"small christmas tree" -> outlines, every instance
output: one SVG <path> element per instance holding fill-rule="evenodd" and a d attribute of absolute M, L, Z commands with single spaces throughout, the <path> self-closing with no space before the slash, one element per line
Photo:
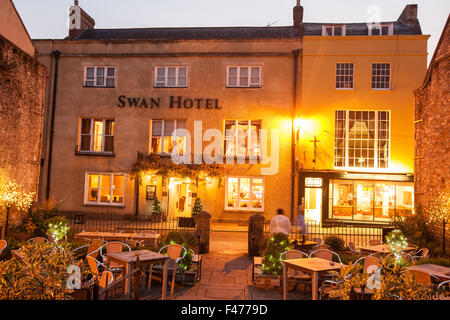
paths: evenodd
<path fill-rule="evenodd" d="M 276 233 L 270 238 L 265 250 L 264 253 L 262 265 L 262 270 L 263 274 L 277 275 L 281 275 L 283 267 L 280 261 L 280 256 L 282 252 L 292 249 L 289 245 L 289 239 L 287 235 L 283 233 Z"/>
<path fill-rule="evenodd" d="M 152 211 L 152 216 L 159 220 L 161 219 L 161 215 L 162 209 L 160 201 L 156 198 L 155 199 L 153 202 Z"/>
<path fill-rule="evenodd" d="M 192 216 L 193 215 L 199 214 L 203 210 L 202 205 L 200 198 L 196 198 L 192 212 Z"/>

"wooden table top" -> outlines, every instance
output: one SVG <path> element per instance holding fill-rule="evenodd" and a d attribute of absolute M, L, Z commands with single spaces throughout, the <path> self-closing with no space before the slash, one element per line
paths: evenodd
<path fill-rule="evenodd" d="M 408 267 L 405 268 L 408 270 L 415 270 L 425 272 L 431 275 L 433 275 L 439 278 L 444 281 L 446 280 L 450 280 L 450 268 L 448 267 L 431 264 L 425 264 L 421 265 L 417 265 Z"/>
<path fill-rule="evenodd" d="M 160 234 L 154 234 L 132 233 L 122 233 L 116 232 L 118 233 L 108 232 L 88 232 L 84 231 L 86 232 L 82 232 L 75 235 L 76 238 L 101 238 L 132 239 L 139 239 L 144 240 L 149 239 L 151 240 L 160 238 Z"/>
<path fill-rule="evenodd" d="M 389 248 L 389 246 L 384 244 L 385 245 L 367 246 L 361 246 L 360 249 L 364 251 L 368 251 L 382 253 L 391 253 L 391 251 Z M 416 247 L 406 247 L 404 250 L 405 252 L 412 251 L 416 249 Z"/>
<path fill-rule="evenodd" d="M 333 270 L 337 270 L 346 265 L 340 263 L 334 262 L 316 257 L 311 258 L 291 259 L 281 261 L 289 267 L 306 269 L 315 272 L 329 271 Z"/>
<path fill-rule="evenodd" d="M 295 240 L 293 241 L 297 241 L 296 245 L 301 246 L 313 246 L 318 244 L 317 242 L 311 241 L 306 241 L 302 243 L 300 240 Z"/>
<path fill-rule="evenodd" d="M 105 257 L 124 263 L 131 263 L 136 261 L 138 255 L 141 262 L 156 262 L 160 261 L 162 262 L 170 258 L 165 255 L 155 252 L 147 250 L 137 250 L 135 251 L 131 251 L 112 253 L 107 253 Z"/>

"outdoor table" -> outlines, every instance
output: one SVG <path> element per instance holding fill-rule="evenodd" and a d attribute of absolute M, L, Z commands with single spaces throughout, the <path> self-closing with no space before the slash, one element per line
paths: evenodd
<path fill-rule="evenodd" d="M 408 267 L 405 268 L 408 270 L 412 270 L 421 271 L 437 277 L 442 281 L 445 281 L 450 280 L 450 268 L 448 267 L 441 266 L 432 264 L 424 264 L 422 265 L 416 265 Z"/>
<path fill-rule="evenodd" d="M 388 245 L 383 245 L 368 246 L 364 246 L 360 247 L 361 253 L 362 255 L 367 254 L 367 255 L 375 253 L 380 253 L 384 255 L 392 253 Z M 408 246 L 402 251 L 407 252 L 408 252 L 416 250 L 416 247 Z"/>
<path fill-rule="evenodd" d="M 320 273 L 328 272 L 334 270 L 339 270 L 346 265 L 340 263 L 334 262 L 316 257 L 311 258 L 291 259 L 281 261 L 283 264 L 283 300 L 287 299 L 287 291 L 288 286 L 287 284 L 288 278 L 287 276 L 289 268 L 295 269 L 312 275 L 312 300 L 318 300 L 318 281 Z"/>
<path fill-rule="evenodd" d="M 303 242 L 300 240 L 293 240 L 292 243 L 293 244 L 295 249 L 299 248 L 300 249 L 309 249 L 317 245 L 318 245 L 318 243 L 313 241 L 307 241 Z"/>
<path fill-rule="evenodd" d="M 141 266 L 162 263 L 164 263 L 163 271 L 162 288 L 162 300 L 166 300 L 167 265 L 167 261 L 169 258 L 168 256 L 147 250 L 137 250 L 135 251 L 131 251 L 112 253 L 107 253 L 106 255 L 107 263 L 111 262 L 115 262 L 124 266 L 125 266 L 125 276 L 133 273 L 135 265 L 137 259 L 136 256 L 139 256 L 140 264 Z M 126 294 L 129 298 L 131 291 L 132 279 L 128 278 L 125 281 Z"/>
<path fill-rule="evenodd" d="M 155 246 L 156 246 L 158 240 L 161 234 L 151 234 L 129 233 L 122 233 L 116 232 L 118 233 L 108 232 L 88 232 L 84 231 L 79 233 L 74 236 L 75 239 L 93 239 L 116 240 L 126 240 L 131 239 L 129 240 L 153 241 Z"/>

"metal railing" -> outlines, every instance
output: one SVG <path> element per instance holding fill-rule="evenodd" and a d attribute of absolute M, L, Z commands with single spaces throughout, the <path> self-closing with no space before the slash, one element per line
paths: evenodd
<path fill-rule="evenodd" d="M 84 231 L 121 232 L 135 232 L 147 230 L 152 230 L 158 233 L 162 236 L 166 236 L 170 231 L 190 232 L 194 233 L 196 230 L 196 226 L 194 220 L 190 223 L 186 223 L 185 219 L 180 220 L 179 218 L 173 217 L 169 217 L 157 219 L 147 216 L 142 216 L 137 219 L 131 215 L 121 215 L 110 213 L 92 213 L 72 211 L 52 211 L 49 215 L 58 215 L 66 217 L 69 226 L 72 230 L 74 234 Z"/>
<path fill-rule="evenodd" d="M 306 224 L 305 240 L 311 240 L 314 238 L 322 238 L 325 242 L 326 238 L 333 236 L 341 238 L 347 247 L 349 242 L 353 242 L 358 246 L 366 245 L 368 241 L 374 239 L 383 241 L 386 230 L 390 230 L 391 226 L 390 224 L 369 225 L 365 224 L 349 224 L 338 221 L 334 222 L 319 223 L 317 222 L 308 221 Z M 301 228 L 294 224 L 292 227 L 292 231 L 289 237 L 292 240 L 298 240 L 302 239 L 302 235 Z M 269 234 L 269 225 L 270 221 L 265 222 L 264 232 Z"/>

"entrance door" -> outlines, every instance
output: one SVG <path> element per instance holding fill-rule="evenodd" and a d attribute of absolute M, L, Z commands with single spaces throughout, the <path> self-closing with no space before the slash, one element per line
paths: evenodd
<path fill-rule="evenodd" d="M 169 205 L 169 211 L 168 213 L 169 217 L 190 217 L 192 209 L 192 200 L 190 186 L 191 188 L 190 180 L 188 179 L 170 178 L 169 187 L 169 195 L 168 199 Z"/>
<path fill-rule="evenodd" d="M 320 222 L 322 211 L 322 188 L 305 188 L 305 221 L 313 221 L 317 223 L 321 223 Z"/>

